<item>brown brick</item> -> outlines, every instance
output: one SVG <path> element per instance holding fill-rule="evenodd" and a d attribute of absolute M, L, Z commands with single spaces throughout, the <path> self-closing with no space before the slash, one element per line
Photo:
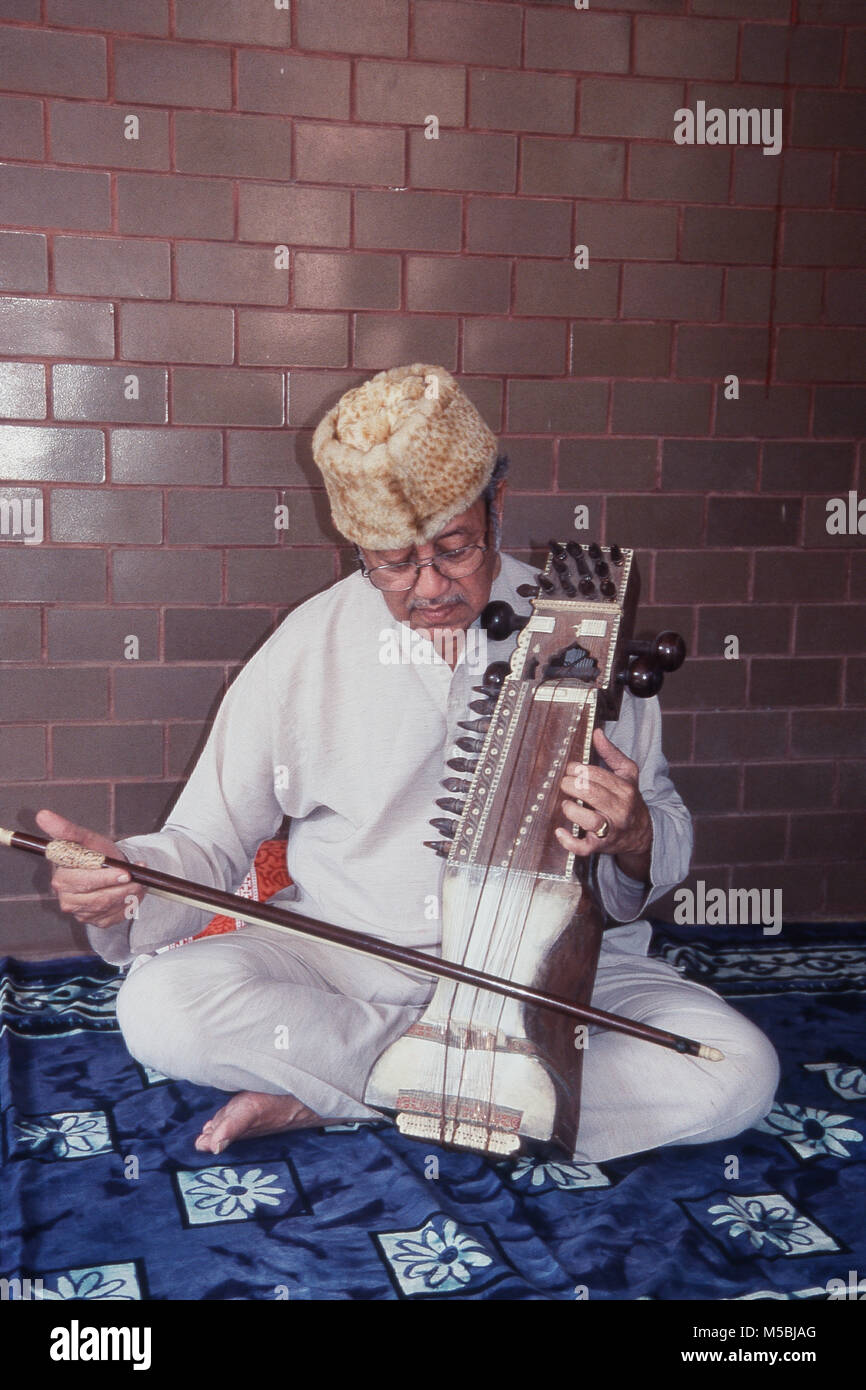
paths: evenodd
<path fill-rule="evenodd" d="M 704 660 L 691 657 L 680 671 L 665 682 L 665 709 L 697 710 L 708 709 L 738 708 L 744 706 L 747 678 L 746 663 L 721 659 Z"/>
<path fill-rule="evenodd" d="M 295 130 L 296 177 L 302 180 L 343 183 L 355 186 L 360 183 L 399 185 L 404 184 L 404 136 L 402 131 L 381 129 L 373 127 L 297 123 Z"/>
<path fill-rule="evenodd" d="M 667 435 L 702 435 L 708 430 L 713 389 L 709 385 L 668 382 L 649 382 L 615 381 L 613 387 L 613 428 L 615 433 L 638 434 L 649 432 Z"/>
<path fill-rule="evenodd" d="M 705 607 L 700 610 L 698 653 L 709 656 L 725 657 L 727 638 L 733 634 L 739 641 L 739 660 L 754 654 L 787 654 L 790 650 L 793 613 L 789 607 L 751 604 L 743 607 Z"/>
<path fill-rule="evenodd" d="M 577 494 L 559 494 L 545 497 L 525 495 L 521 497 L 519 508 L 505 509 L 503 525 L 503 543 L 506 550 L 536 547 L 543 552 L 547 547 L 547 538 L 553 535 L 574 536 L 587 539 L 601 533 L 601 501 L 587 499 Z M 579 503 L 588 505 L 590 517 L 587 533 L 575 533 L 573 526 L 574 506 Z"/>
<path fill-rule="evenodd" d="M 106 230 L 110 227 L 110 175 L 101 172 L 36 168 L 9 164 L 0 166 L 0 202 L 3 208 L 3 220 L 9 226 L 40 226 L 69 229 Z"/>
<path fill-rule="evenodd" d="M 44 299 L 7 297 L 0 300 L 0 352 L 53 356 L 64 354 L 79 356 L 108 358 L 114 355 L 113 306 L 108 303 L 94 303 Z"/>
<path fill-rule="evenodd" d="M 95 611 L 89 608 L 74 609 L 57 607 L 47 611 L 48 659 L 53 662 L 94 661 L 121 663 L 126 659 L 126 640 L 132 634 L 139 640 L 139 660 L 154 661 L 158 655 L 158 614 L 141 609 L 107 609 Z"/>
<path fill-rule="evenodd" d="M 674 785 L 687 806 L 694 816 L 734 811 L 738 808 L 739 794 L 739 770 L 736 766 L 704 766 L 673 767 L 671 774 Z"/>
<path fill-rule="evenodd" d="M 801 653 L 845 653 L 862 651 L 864 644 L 864 621 L 862 606 L 857 605 L 833 606 L 825 603 L 806 603 L 797 609 L 797 625 L 794 651 Z"/>
<path fill-rule="evenodd" d="M 140 123 L 139 139 L 125 138 L 124 129 L 128 112 L 119 106 L 102 106 L 91 103 L 52 101 L 49 105 L 52 156 L 55 161 L 64 163 L 142 169 L 169 169 L 168 114 L 162 111 L 143 110 L 136 113 Z"/>
<path fill-rule="evenodd" d="M 775 290 L 772 271 L 757 268 L 731 267 L 726 277 L 725 318 L 730 321 L 758 323 L 765 326 L 770 316 L 770 307 L 772 302 L 774 320 L 778 323 L 792 322 L 796 323 L 817 322 L 821 319 L 822 290 L 822 275 L 820 271 L 806 270 L 800 271 L 780 270 L 775 277 Z"/>
<path fill-rule="evenodd" d="M 126 548 L 113 551 L 111 558 L 113 579 L 112 588 L 114 601 L 122 603 L 135 602 L 156 604 L 188 601 L 192 592 L 201 603 L 218 603 L 220 598 L 221 572 L 221 555 L 215 550 L 173 551 L 169 549 L 144 549 Z"/>
<path fill-rule="evenodd" d="M 287 304 L 288 299 L 288 269 L 276 267 L 273 251 L 269 248 L 210 245 L 203 243 L 186 243 L 176 246 L 177 294 L 182 299 L 209 301 L 221 299 L 234 303 Z"/>
<path fill-rule="evenodd" d="M 118 778 L 150 775 L 159 776 L 162 772 L 162 728 L 151 724 L 84 725 L 73 728 L 59 727 L 54 732 L 54 776 L 69 778 L 87 776 Z"/>
<path fill-rule="evenodd" d="M 513 135 L 450 131 L 438 140 L 427 140 L 423 131 L 411 130 L 409 136 L 409 184 L 417 188 L 513 192 L 516 186 L 517 142 Z"/>
<path fill-rule="evenodd" d="M 666 375 L 670 359 L 671 328 L 666 325 L 641 325 L 576 323 L 572 331 L 572 372 L 576 375 L 584 375 L 641 377 Z"/>
<path fill-rule="evenodd" d="M 737 58 L 738 26 L 734 23 L 690 19 L 638 17 L 635 23 L 635 72 L 655 77 L 678 76 L 692 80 L 698 78 L 732 79 L 736 74 Z"/>
<path fill-rule="evenodd" d="M 581 83 L 580 133 L 586 135 L 673 140 L 674 112 L 683 105 L 684 85 L 681 81 L 661 82 L 639 78 L 608 78 L 584 77 Z"/>
<path fill-rule="evenodd" d="M 858 922 L 862 921 L 863 913 L 863 903 L 866 899 L 866 865 L 857 863 L 847 865 L 844 873 L 830 873 L 827 877 L 827 886 L 825 909 L 831 920 L 844 920 L 848 919 Z"/>
<path fill-rule="evenodd" d="M 851 586 L 850 595 L 851 599 L 866 598 L 866 550 L 862 550 L 851 555 Z M 835 557 L 823 556 L 819 558 L 822 563 L 832 567 L 833 574 L 837 581 L 842 567 Z M 823 596 L 830 597 L 842 596 L 831 593 Z"/>
<path fill-rule="evenodd" d="M 332 545 L 339 543 L 345 545 L 345 541 L 334 528 L 326 493 L 322 490 L 294 490 L 281 492 L 281 500 L 288 504 L 290 511 L 290 526 L 287 536 L 288 546 L 296 544 L 303 547 Z M 284 555 L 288 553 L 288 547 L 282 547 Z"/>
<path fill-rule="evenodd" d="M 179 38 L 213 40 L 224 43 L 234 43 L 287 48 L 291 46 L 290 10 L 268 5 L 255 7 L 238 6 L 234 0 L 175 0 L 175 32 Z"/>
<path fill-rule="evenodd" d="M 785 213 L 785 230 L 781 261 L 789 265 L 846 266 L 858 266 L 862 257 L 862 247 L 866 238 L 866 216 L 852 212 L 837 211 L 829 212 L 792 210 Z"/>
<path fill-rule="evenodd" d="M 56 602 L 58 593 L 62 593 L 66 601 L 103 602 L 106 594 L 105 554 L 92 548 L 76 551 L 48 548 L 44 546 L 3 547 L 0 551 L 0 587 L 6 604 L 17 602 Z"/>
<path fill-rule="evenodd" d="M 126 40 L 119 39 L 114 42 L 115 99 L 119 102 L 137 102 L 167 106 L 185 106 L 212 108 L 228 108 L 232 105 L 231 82 L 231 59 L 229 50 L 199 44 Z M 244 59 L 251 55 L 239 54 L 239 86 L 243 93 Z M 266 107 L 252 107 L 257 110 L 270 109 Z"/>
<path fill-rule="evenodd" d="M 167 770 L 170 775 L 186 779 L 197 761 L 202 750 L 210 726 L 204 723 L 172 721 L 167 727 Z"/>
<path fill-rule="evenodd" d="M 853 445 L 803 442 L 768 443 L 764 444 L 761 487 L 763 491 L 795 491 L 810 493 L 842 492 L 853 486 L 855 477 L 855 454 Z"/>
<path fill-rule="evenodd" d="M 55 286 L 60 293 L 165 300 L 171 297 L 170 247 L 166 244 L 128 238 L 56 236 L 54 240 Z"/>
<path fill-rule="evenodd" d="M 732 553 L 725 554 L 703 551 L 675 551 L 659 554 L 656 559 L 654 597 L 656 603 L 680 603 L 687 601 L 714 603 L 744 601 L 748 596 L 748 565 L 744 556 Z"/>
<path fill-rule="evenodd" d="M 792 716 L 792 752 L 795 757 L 834 757 L 848 759 L 866 756 L 866 723 L 860 710 L 821 710 L 797 713 Z"/>
<path fill-rule="evenodd" d="M 681 379 L 694 377 L 717 379 L 734 372 L 740 380 L 764 380 L 769 354 L 767 329 L 720 326 L 707 327 L 683 325 L 677 335 L 676 373 Z"/>
<path fill-rule="evenodd" d="M 297 431 L 248 429 L 227 431 L 228 455 L 228 480 L 232 485 L 254 486 L 262 484 L 283 487 L 323 485 L 321 477 L 312 461 L 309 438 Z"/>
<path fill-rule="evenodd" d="M 366 253 L 338 254 L 303 252 L 294 256 L 294 302 L 296 306 L 320 309 L 336 308 L 398 308 L 400 304 L 400 260 L 396 255 Z"/>
<path fill-rule="evenodd" d="M 504 393 L 502 380 L 476 376 L 465 376 L 457 373 L 455 378 L 463 390 L 479 411 L 491 430 L 498 434 L 502 432 L 503 426 Z"/>
<path fill-rule="evenodd" d="M 87 942 L 86 929 L 67 916 L 61 914 L 54 900 L 47 897 L 47 869 L 44 861 L 22 864 L 21 872 L 46 885 L 35 890 L 46 895 L 29 901 L 22 896 L 0 906 L 0 943 L 3 953 L 24 960 L 35 960 L 80 957 L 86 961 L 96 959 Z"/>
<path fill-rule="evenodd" d="M 784 712 L 729 712 L 697 713 L 695 723 L 695 760 L 700 761 L 739 763 L 780 758 L 786 754 L 788 717 Z"/>
<path fill-rule="evenodd" d="M 791 817 L 790 855 L 796 860 L 817 860 L 822 862 L 858 859 L 863 858 L 863 846 L 866 839 L 866 815 L 853 815 L 849 812 L 816 814 L 812 810 L 809 815 Z"/>
<path fill-rule="evenodd" d="M 0 417 L 14 419 L 45 419 L 47 409 L 44 366 L 33 363 L 0 362 Z M 4 476 L 8 477 L 4 460 L 1 466 Z"/>
<path fill-rule="evenodd" d="M 350 62 L 251 50 L 238 50 L 238 107 L 242 110 L 277 114 L 338 119 L 349 119 Z M 213 102 L 201 102 L 196 105 L 217 105 Z"/>
<path fill-rule="evenodd" d="M 738 547 L 754 546 L 758 547 L 796 545 L 800 522 L 801 504 L 799 498 L 735 498 L 709 497 L 707 505 L 707 545 L 730 545 Z"/>
<path fill-rule="evenodd" d="M 222 662 L 226 660 L 245 661 L 273 627 L 271 612 L 266 608 L 219 609 L 208 611 L 206 623 L 200 608 L 167 609 L 165 616 L 165 660 L 183 662 Z M 188 707 L 191 702 L 186 694 L 180 694 L 185 708 L 169 710 L 171 714 L 186 715 L 196 712 Z M 166 673 L 174 676 L 195 675 L 193 670 Z M 209 673 L 216 694 L 219 688 L 219 680 L 213 681 L 213 673 Z M 143 707 L 150 703 L 150 696 L 145 693 Z M 129 677 L 151 674 L 144 672 L 134 672 Z"/>
<path fill-rule="evenodd" d="M 769 264 L 773 256 L 775 213 L 737 208 L 720 208 L 688 207 L 683 210 L 683 225 L 681 255 L 684 261 Z"/>
<path fill-rule="evenodd" d="M 11 290 L 26 291 L 44 291 L 48 289 L 46 237 L 42 235 L 10 231 L 0 233 L 0 280 L 5 293 Z"/>
<path fill-rule="evenodd" d="M 848 437 L 862 437 L 866 429 L 866 399 L 862 388 L 821 386 L 815 389 L 815 402 L 813 428 L 814 435 L 819 438 Z M 798 429 L 797 434 L 806 432 Z"/>
<path fill-rule="evenodd" d="M 168 0 L 44 0 L 45 20 L 54 27 L 62 27 L 103 29 L 114 33 L 169 34 Z"/>
<path fill-rule="evenodd" d="M 663 723 L 663 744 L 665 755 L 670 759 L 679 761 L 691 757 L 693 737 L 694 716 L 689 714 L 665 712 Z M 664 690 L 661 697 L 664 705 Z"/>
<path fill-rule="evenodd" d="M 782 816 L 755 816 L 700 817 L 695 824 L 695 842 L 694 865 L 743 865 L 784 859 L 786 818 Z"/>
<path fill-rule="evenodd" d="M 239 235 L 242 240 L 268 242 L 293 246 L 349 246 L 350 194 L 348 190 L 242 183 L 239 187 Z"/>
<path fill-rule="evenodd" d="M 4 713 L 4 722 L 29 721 L 61 719 L 67 721 L 104 716 L 107 711 L 107 673 L 101 669 L 41 666 L 30 669 L 0 668 L 0 700 Z"/>
<path fill-rule="evenodd" d="M 829 271 L 826 277 L 826 317 L 829 322 L 837 324 L 866 324 L 866 271 Z"/>
<path fill-rule="evenodd" d="M 28 93 L 47 93 L 79 97 L 104 98 L 107 94 L 105 39 L 96 36 L 64 34 L 32 28 L 20 29 L 6 26 L 0 56 L 0 87 L 8 91 L 22 91 Z"/>
<path fill-rule="evenodd" d="M 831 92 L 801 90 L 794 92 L 794 119 L 791 139 L 796 145 L 825 147 L 830 150 L 844 148 L 863 148 L 866 143 L 866 94 L 854 92 Z"/>
<path fill-rule="evenodd" d="M 752 443 L 709 440 L 679 440 L 669 439 L 664 442 L 662 485 L 666 491 L 738 491 L 750 491 L 754 489 L 757 477 L 758 446 Z"/>
<path fill-rule="evenodd" d="M 742 18 L 743 5 L 740 0 L 692 0 L 690 8 L 694 14 L 722 17 Z M 749 18 L 788 20 L 790 13 L 789 0 L 749 0 L 748 7 Z"/>
<path fill-rule="evenodd" d="M 347 316 L 339 314 L 292 313 L 284 311 L 241 310 L 238 314 L 239 336 L 238 361 L 243 364 L 286 366 L 346 366 L 348 362 L 348 339 Z"/>
<path fill-rule="evenodd" d="M 735 151 L 735 173 L 733 189 L 733 200 L 740 205 L 754 204 L 773 208 L 779 200 L 785 207 L 806 206 L 824 207 L 830 203 L 833 168 L 833 155 L 831 151 L 786 150 L 784 164 L 775 158 L 766 158 L 760 148 L 743 148 Z"/>
<path fill-rule="evenodd" d="M 830 807 L 833 801 L 834 768 L 832 763 L 789 762 L 745 765 L 744 803 L 747 810 L 781 811 Z"/>
<path fill-rule="evenodd" d="M 236 488 L 204 490 L 171 490 L 166 493 L 166 539 L 169 544 L 201 545 L 276 545 L 279 535 L 274 526 L 276 497 L 272 490 L 248 491 Z"/>
<path fill-rule="evenodd" d="M 292 605 L 303 601 L 333 582 L 335 578 L 332 549 L 318 549 L 308 546 L 296 549 L 280 547 L 276 553 L 259 549 L 229 551 L 227 558 L 228 577 L 227 588 L 227 601 L 243 603 L 267 601 Z"/>
<path fill-rule="evenodd" d="M 619 544 L 640 549 L 671 548 L 683 535 L 697 540 L 702 532 L 703 498 L 629 497 L 608 497 L 606 526 L 609 536 L 616 536 Z M 683 601 L 683 597 L 693 598 L 692 594 L 681 593 L 671 601 Z M 661 598 L 657 590 L 655 598 Z"/>
<path fill-rule="evenodd" d="M 629 172 L 629 197 L 643 200 L 660 199 L 665 201 L 715 203 L 727 201 L 730 167 L 730 153 L 719 148 L 682 147 L 639 141 L 631 145 Z"/>
<path fill-rule="evenodd" d="M 561 489 L 615 493 L 623 491 L 648 491 L 655 488 L 657 443 L 655 439 L 582 439 L 561 441 L 559 450 L 558 485 Z"/>
<path fill-rule="evenodd" d="M 530 255 L 571 256 L 571 207 L 567 202 L 539 201 L 514 198 L 474 198 L 469 199 L 467 234 L 467 246 L 470 251 L 488 251 Z"/>
<path fill-rule="evenodd" d="M 389 122 L 422 126 L 430 113 L 437 117 L 440 127 L 465 125 L 466 97 L 466 77 L 464 69 L 431 64 L 360 61 L 356 69 L 356 115 L 360 121 Z M 499 122 L 491 122 L 499 128 Z"/>
<path fill-rule="evenodd" d="M 464 366 L 469 371 L 501 373 L 505 375 L 524 375 L 559 376 L 565 371 L 567 346 L 565 325 L 548 320 L 523 319 L 512 322 L 497 321 L 486 318 L 476 318 L 467 321 L 464 327 Z"/>
<path fill-rule="evenodd" d="M 331 0 L 325 8 L 315 0 L 296 0 L 297 46 L 305 49 L 401 57 L 408 52 L 408 0 L 369 0 L 361 7 L 352 0 Z"/>
<path fill-rule="evenodd" d="M 461 240 L 462 201 L 458 196 L 404 190 L 397 192 L 359 189 L 355 195 L 355 245 L 362 248 L 412 250 L 458 250 Z"/>
<path fill-rule="evenodd" d="M 153 483 L 160 484 L 219 485 L 222 481 L 222 438 L 218 430 L 169 428 L 165 429 L 118 429 L 111 432 L 112 483 Z"/>
<path fill-rule="evenodd" d="M 508 386 L 508 429 L 513 432 L 560 434 L 603 434 L 606 428 L 608 388 L 605 382 L 585 381 L 551 382 L 524 380 L 512 380 Z"/>
<path fill-rule="evenodd" d="M 840 30 L 809 25 L 791 28 L 786 26 L 747 24 L 743 28 L 741 63 L 741 77 L 747 81 L 784 83 L 787 77 L 797 87 L 804 85 L 836 85 L 840 76 L 843 34 Z"/>
<path fill-rule="evenodd" d="M 453 370 L 457 367 L 457 319 L 427 316 L 419 317 L 388 314 L 356 314 L 355 319 L 353 362 L 354 366 L 380 370 L 401 362 L 432 362 Z M 345 359 L 331 365 L 346 365 Z"/>
<path fill-rule="evenodd" d="M 845 705 L 866 705 L 866 658 L 856 658 L 850 657 L 846 662 L 845 691 Z M 862 636 L 860 640 L 862 646 Z"/>
<path fill-rule="evenodd" d="M 624 190 L 625 147 L 619 143 L 600 141 L 575 141 L 527 135 L 521 142 L 521 190 L 525 193 L 584 198 L 619 198 Z"/>
<path fill-rule="evenodd" d="M 779 379 L 791 381 L 815 381 L 862 382 L 866 332 L 855 329 L 782 328 L 779 333 L 776 372 Z"/>
<path fill-rule="evenodd" d="M 2 96 L 0 100 L 0 154 L 8 158 L 39 161 L 44 157 L 43 109 L 42 102 L 36 99 Z"/>
<path fill-rule="evenodd" d="M 637 613 L 634 632 L 637 639 L 650 641 L 655 639 L 663 631 L 673 631 L 681 635 L 686 645 L 686 653 L 688 657 L 695 652 L 696 609 L 685 604 L 678 604 L 662 606 L 641 602 Z M 649 559 L 641 557 L 642 563 L 637 566 L 643 588 L 648 587 L 649 576 L 648 569 L 645 586 L 643 569 L 649 566 Z"/>
<path fill-rule="evenodd" d="M 626 264 L 623 271 L 623 313 L 625 317 L 653 319 L 663 318 L 702 321 L 717 320 L 720 316 L 722 281 L 722 271 L 715 267 L 672 265 L 642 265 Z"/>
<path fill-rule="evenodd" d="M 284 422 L 284 377 L 278 372 L 200 367 L 177 367 L 172 370 L 172 415 L 174 423 L 199 424 L 239 424 L 278 425 Z"/>
<path fill-rule="evenodd" d="M 0 649 L 3 662 L 19 661 L 38 662 L 41 657 L 41 610 L 36 606 L 10 609 L 0 613 Z M 4 765 L 0 758 L 0 766 Z"/>
<path fill-rule="evenodd" d="M 287 180 L 291 179 L 291 158 L 284 123 L 269 116 L 218 114 L 178 111 L 175 116 L 175 160 L 178 171 L 193 174 L 222 175 Z"/>
<path fill-rule="evenodd" d="M 209 239 L 232 239 L 233 232 L 232 188 L 230 184 L 212 180 L 181 177 L 176 175 L 118 174 L 116 178 L 118 206 L 118 231 L 125 234 L 179 237 L 205 237 Z M 94 179 L 102 175 L 88 175 Z"/>
<path fill-rule="evenodd" d="M 798 552 L 793 554 L 758 551 L 755 557 L 755 573 L 754 596 L 757 602 L 769 601 L 828 600 L 843 598 L 845 589 L 845 566 L 831 555 Z"/>
<path fill-rule="evenodd" d="M 196 665 L 197 666 L 165 667 L 122 667 L 114 672 L 114 709 L 118 719 L 203 719 L 209 711 L 214 713 L 214 705 L 222 693 L 222 669 Z M 207 623 L 202 622 L 202 609 L 192 609 L 196 613 L 199 636 L 188 656 L 182 655 L 178 660 L 208 660 L 210 632 L 226 617 L 246 617 L 246 613 L 229 613 L 224 609 L 216 609 L 207 614 Z M 175 609 L 169 609 L 164 618 L 166 622 L 174 617 Z M 167 653 L 164 659 L 173 660 Z"/>
<path fill-rule="evenodd" d="M 367 378 L 370 374 L 362 371 L 298 370 L 291 373 L 290 403 L 287 423 L 298 429 L 314 429 L 322 417 L 338 400 L 345 392 Z M 321 478 L 313 466 L 310 471 L 310 483 Z"/>
<path fill-rule="evenodd" d="M 136 543 L 159 543 L 162 539 L 161 496 L 158 492 L 141 490 L 125 491 L 83 488 L 55 488 L 51 495 L 51 535 L 54 542 L 115 544 Z"/>
<path fill-rule="evenodd" d="M 476 128 L 570 135 L 575 131 L 576 99 L 576 85 L 572 77 L 492 70 L 475 69 L 470 72 L 469 106 L 469 125 Z"/>
<path fill-rule="evenodd" d="M 29 726 L 7 726 L 0 728 L 0 765 L 3 769 L 4 778 L 10 781 L 43 780 L 46 774 L 45 737 L 44 730 Z"/>
<path fill-rule="evenodd" d="M 526 13 L 526 45 L 525 62 L 527 67 L 602 73 L 626 73 L 629 67 L 630 22 L 625 16 L 605 16 L 582 13 L 529 9 Z"/>
<path fill-rule="evenodd" d="M 618 265 L 593 262 L 587 270 L 576 270 L 571 259 L 557 260 L 521 257 L 517 262 L 514 311 L 519 314 L 535 314 L 582 318 L 612 317 L 616 316 L 619 275 Z"/>
<path fill-rule="evenodd" d="M 608 260 L 635 260 L 648 259 L 671 260 L 676 256 L 677 234 L 677 209 L 673 207 L 655 207 L 621 202 L 614 203 L 580 202 L 577 211 L 577 242 L 589 245 L 592 258 Z"/>
<path fill-rule="evenodd" d="M 449 0 L 416 0 L 412 41 L 412 51 L 415 57 L 432 59 L 439 62 L 478 63 L 494 63 L 499 67 L 520 67 L 521 13 L 511 5 L 454 4 Z"/>
<path fill-rule="evenodd" d="M 866 208 L 866 155 L 842 151 L 839 155 L 835 205 L 841 208 Z"/>
<path fill-rule="evenodd" d="M 115 839 L 158 831 L 168 818 L 168 812 L 180 789 L 174 782 L 165 781 L 147 782 L 130 781 L 118 783 L 115 788 Z"/>
<path fill-rule="evenodd" d="M 55 419 L 161 423 L 167 420 L 167 373 L 165 369 L 122 366 L 91 366 L 72 364 L 56 364 L 52 370 L 52 402 Z M 138 399 L 127 399 L 127 386 L 131 376 L 137 379 Z"/>
<path fill-rule="evenodd" d="M 804 436 L 808 431 L 809 405 L 809 391 L 805 388 L 788 386 L 772 385 L 768 396 L 763 385 L 742 384 L 739 400 L 727 400 L 720 388 L 717 393 L 715 434 L 724 437 L 779 437 Z"/>
<path fill-rule="evenodd" d="M 234 360 L 233 311 L 227 307 L 145 303 L 120 305 L 120 330 L 121 352 L 126 359 L 159 362 L 181 362 L 227 364 Z"/>
<path fill-rule="evenodd" d="M 843 808 L 849 808 L 861 810 L 866 803 L 866 762 L 848 762 L 839 763 L 839 788 L 838 805 Z"/>
<path fill-rule="evenodd" d="M 839 660 L 787 659 L 753 659 L 751 666 L 749 703 L 753 706 L 778 708 L 833 704 L 838 702 L 841 683 L 841 664 Z"/>
<path fill-rule="evenodd" d="M 843 491 L 840 496 L 832 498 L 825 497 L 806 497 L 805 502 L 805 522 L 803 530 L 803 544 L 807 549 L 830 548 L 848 552 L 858 541 L 856 533 L 847 529 L 840 534 L 834 527 L 832 532 L 828 531 L 828 524 L 831 514 L 838 515 L 840 501 L 845 523 L 849 523 L 849 502 L 847 491 Z M 839 557 L 837 564 L 845 565 L 844 557 Z"/>
<path fill-rule="evenodd" d="M 553 445 L 551 440 L 538 439 L 530 437 L 502 436 L 499 442 L 500 453 L 506 454 L 511 461 L 508 476 L 508 493 L 523 489 L 531 491 L 550 490 L 553 484 Z"/>

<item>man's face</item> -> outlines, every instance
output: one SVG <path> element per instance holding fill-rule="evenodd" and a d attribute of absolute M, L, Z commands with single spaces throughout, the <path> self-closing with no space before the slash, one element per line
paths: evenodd
<path fill-rule="evenodd" d="M 481 567 L 470 575 L 457 579 L 450 579 L 442 575 L 431 565 L 422 568 L 413 589 L 398 591 L 380 591 L 391 614 L 414 629 L 429 633 L 441 629 L 454 630 L 467 629 L 488 603 L 493 580 L 500 567 L 499 555 L 491 546 L 484 555 Z M 487 521 L 487 504 L 480 497 L 471 507 L 451 520 L 436 537 L 421 546 L 381 552 L 363 549 L 362 554 L 367 568 L 414 558 L 421 561 L 462 546 L 490 544 L 490 536 Z M 500 509 L 504 482 L 500 482 L 491 507 Z"/>

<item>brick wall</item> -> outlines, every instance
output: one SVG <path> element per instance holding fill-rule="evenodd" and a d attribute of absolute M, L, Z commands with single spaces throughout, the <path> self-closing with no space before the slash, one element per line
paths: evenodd
<path fill-rule="evenodd" d="M 592 536 L 638 547 L 644 580 L 643 633 L 671 624 L 686 636 L 692 656 L 663 692 L 667 751 L 697 822 L 696 878 L 710 885 L 782 888 L 787 919 L 864 917 L 866 549 L 861 534 L 827 534 L 827 500 L 866 490 L 857 442 L 863 420 L 866 46 L 863 0 L 593 0 L 588 5 L 484 0 L 251 0 L 0 0 L 0 471 L 8 534 L 0 535 L 0 823 L 28 825 L 40 804 L 117 835 L 157 827 L 229 676 L 290 606 L 338 577 L 349 558 L 336 544 L 308 447 L 312 427 L 338 394 L 374 370 L 420 357 L 453 369 L 513 455 L 507 546 L 528 558 L 549 535 L 568 533 L 576 504 L 588 505 Z M 70 945 L 69 924 L 39 902 L 47 877 L 22 855 L 2 857 L 0 946 L 30 941 L 46 952 Z M 675 111 L 699 107 L 781 109 L 784 148 L 674 142 Z M 42 499 L 43 543 L 13 534 L 15 517 Z M 273 527 L 278 503 L 290 506 L 289 532 Z M 589 268 L 574 267 L 575 246 L 588 246 Z M 730 635 L 739 638 L 739 659 L 724 658 Z"/>

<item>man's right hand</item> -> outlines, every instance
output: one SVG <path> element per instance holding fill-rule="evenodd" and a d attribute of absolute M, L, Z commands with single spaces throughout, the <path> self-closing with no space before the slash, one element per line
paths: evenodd
<path fill-rule="evenodd" d="M 130 920 L 130 896 L 140 901 L 147 889 L 132 881 L 128 873 L 122 873 L 115 868 L 97 869 L 72 869 L 58 865 L 54 867 L 51 886 L 62 911 L 72 914 L 79 923 L 105 928 Z M 69 840 L 113 857 L 123 859 L 127 857 L 117 845 L 106 837 L 82 827 L 47 809 L 37 812 L 36 821 L 41 830 L 52 839 Z"/>

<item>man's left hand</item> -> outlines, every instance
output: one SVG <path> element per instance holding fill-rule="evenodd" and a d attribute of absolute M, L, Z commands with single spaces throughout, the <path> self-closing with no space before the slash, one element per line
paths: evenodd
<path fill-rule="evenodd" d="M 614 854 L 621 871 L 638 881 L 648 881 L 653 833 L 653 826 L 648 808 L 639 790 L 639 771 L 636 763 L 624 755 L 598 728 L 593 734 L 593 747 L 606 766 L 569 763 L 560 786 L 569 795 L 562 805 L 569 822 L 568 828 L 557 828 L 556 835 L 562 846 L 578 857 L 587 857 L 597 852 Z M 570 828 L 576 824 L 587 832 L 584 838 L 577 839 Z"/>

